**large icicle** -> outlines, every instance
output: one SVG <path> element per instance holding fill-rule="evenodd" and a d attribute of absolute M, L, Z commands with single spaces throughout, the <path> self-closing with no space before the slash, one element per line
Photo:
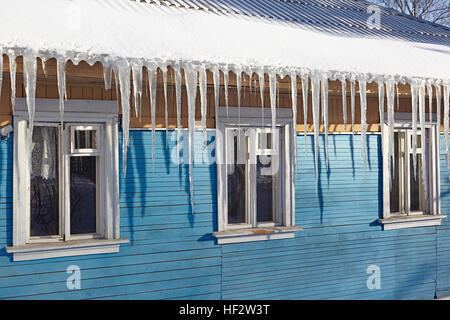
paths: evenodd
<path fill-rule="evenodd" d="M 427 88 L 429 99 L 429 119 L 430 125 L 432 122 L 432 110 L 433 110 L 432 106 L 433 96 L 433 91 L 431 83 L 429 83 L 427 84 Z"/>
<path fill-rule="evenodd" d="M 450 169 L 449 148 L 449 136 L 448 138 L 449 130 L 449 109 L 450 105 L 449 102 L 450 84 L 449 86 L 448 84 L 444 86 L 444 133 L 446 148 L 446 155 L 447 167 L 449 174 L 449 179 L 450 177 Z"/>
<path fill-rule="evenodd" d="M 161 68 L 163 75 L 163 84 L 164 100 L 164 104 L 165 122 L 166 144 L 166 148 L 168 148 L 168 108 L 167 89 L 167 66 L 163 66 L 159 68 Z"/>
<path fill-rule="evenodd" d="M 269 90 L 270 94 L 271 112 L 272 121 L 271 122 L 272 131 L 275 132 L 276 124 L 276 105 L 277 85 L 277 76 L 275 73 L 271 73 L 270 75 L 269 73 Z M 275 140 L 275 136 L 276 135 L 272 134 L 272 145 L 274 146 L 276 141 Z"/>
<path fill-rule="evenodd" d="M 10 71 L 11 89 L 11 100 L 12 110 L 13 112 L 15 107 L 16 91 L 16 75 L 17 65 L 16 58 L 15 54 L 9 54 L 9 67 Z"/>
<path fill-rule="evenodd" d="M 207 138 L 206 124 L 207 106 L 207 79 L 206 68 L 202 67 L 199 72 L 200 95 L 201 105 L 201 122 L 202 126 L 203 142 L 203 148 L 207 147 L 206 146 Z"/>
<path fill-rule="evenodd" d="M 239 69 L 235 71 L 236 75 L 236 82 L 237 98 L 238 104 L 237 102 L 238 112 L 238 126 L 240 130 L 240 114 L 241 96 L 241 89 L 242 75 L 242 71 Z M 239 133 L 238 138 L 240 140 L 241 135 Z"/>
<path fill-rule="evenodd" d="M 66 73 L 65 69 L 66 61 L 62 59 L 58 59 L 57 62 L 57 78 L 58 88 L 59 102 L 59 106 L 60 118 L 61 126 L 63 125 L 64 111 L 64 100 L 66 97 Z"/>
<path fill-rule="evenodd" d="M 35 95 L 36 91 L 37 71 L 37 58 L 34 52 L 26 50 L 23 56 L 23 70 L 24 82 L 26 94 L 26 98 L 28 110 L 29 122 L 28 144 L 29 150 L 29 160 L 30 168 L 32 163 L 31 159 L 32 155 L 32 139 L 34 122 L 35 114 Z"/>
<path fill-rule="evenodd" d="M 326 168 L 328 168 L 328 159 L 329 161 L 328 154 L 328 128 L 329 124 L 328 115 L 328 77 L 325 75 L 323 75 L 321 81 L 321 85 L 322 115 L 324 127 L 325 137 L 325 152 L 326 164 Z"/>
<path fill-rule="evenodd" d="M 347 99 L 346 84 L 346 80 L 344 75 L 341 80 L 341 90 L 342 100 L 343 116 L 344 126 L 344 130 L 346 129 L 347 117 Z"/>
<path fill-rule="evenodd" d="M 421 144 L 423 152 L 421 158 L 422 162 L 421 165 L 422 181 L 425 195 L 425 199 L 427 199 L 427 194 L 428 184 L 426 180 L 427 172 L 427 159 L 425 151 L 426 151 L 427 145 L 425 142 L 425 134 L 426 130 L 425 125 L 426 125 L 425 112 L 425 102 L 426 98 L 425 93 L 425 82 L 422 80 L 419 87 L 419 116 L 420 120 L 421 138 Z"/>
<path fill-rule="evenodd" d="M 308 76 L 304 74 L 302 76 L 302 95 L 303 103 L 304 123 L 304 136 L 305 152 L 307 152 L 307 127 L 308 107 Z"/>
<path fill-rule="evenodd" d="M 388 150 L 389 168 L 393 168 L 392 163 L 393 165 L 394 151 L 394 115 L 395 93 L 395 85 L 394 80 L 395 79 L 391 78 L 386 80 L 386 86 L 387 105 L 388 115 L 388 136 L 389 146 Z M 391 181 L 391 188 L 392 186 L 392 178 L 393 174 L 391 169 L 390 171 Z"/>
<path fill-rule="evenodd" d="M 354 130 L 355 114 L 355 81 L 352 77 L 350 81 L 351 87 L 350 86 L 351 102 L 351 110 L 352 126 L 351 124 L 352 130 L 352 135 L 354 134 Z"/>
<path fill-rule="evenodd" d="M 412 126 L 413 138 L 412 142 L 413 156 L 413 164 L 414 180 L 416 180 L 416 176 L 417 150 L 417 121 L 418 99 L 418 86 L 416 81 L 413 81 L 410 86 L 411 88 L 412 116 Z"/>
<path fill-rule="evenodd" d="M 367 108 L 366 83 L 366 76 L 364 75 L 363 74 L 359 80 L 360 102 L 361 114 L 361 147 L 363 167 L 363 175 L 365 179 L 366 169 L 366 133 L 367 129 L 366 112 Z"/>
<path fill-rule="evenodd" d="M 399 110 L 400 104 L 400 100 L 399 87 L 398 82 L 395 87 L 396 88 L 397 104 L 397 110 Z"/>
<path fill-rule="evenodd" d="M 297 76 L 294 72 L 290 74 L 291 84 L 291 91 L 292 109 L 293 115 L 292 132 L 292 136 L 295 152 L 295 171 L 296 173 L 298 161 L 297 139 L 296 127 L 297 121 Z"/>
<path fill-rule="evenodd" d="M 129 64 L 126 60 L 122 60 L 117 64 L 118 74 L 118 78 L 120 86 L 121 101 L 122 111 L 122 120 L 123 140 L 123 144 L 122 148 L 123 158 L 122 157 L 123 165 L 123 173 L 126 177 L 127 165 L 127 152 L 129 144 L 129 134 L 130 112 L 130 75 L 131 69 Z"/>
<path fill-rule="evenodd" d="M 151 115 L 152 127 L 152 159 L 153 167 L 154 169 L 155 159 L 155 142 L 156 112 L 156 101 L 157 79 L 157 67 L 153 65 L 147 65 L 148 79 L 149 92 L 150 102 Z"/>
<path fill-rule="evenodd" d="M 228 96 L 229 89 L 229 71 L 227 68 L 223 70 L 224 80 L 225 99 L 226 108 L 227 118 L 229 117 L 229 94 Z"/>
<path fill-rule="evenodd" d="M 265 126 L 265 122 L 264 117 L 265 119 L 264 110 L 264 93 L 265 77 L 264 72 L 258 72 L 258 79 L 260 91 L 261 103 L 262 121 L 262 126 Z"/>
<path fill-rule="evenodd" d="M 132 67 L 133 86 L 134 104 L 135 114 L 137 118 L 141 119 L 142 91 L 142 65 L 138 64 L 133 64 Z"/>
<path fill-rule="evenodd" d="M 181 146 L 181 140 L 180 142 L 181 134 L 181 85 L 182 81 L 181 70 L 179 66 L 175 66 L 174 68 L 175 86 L 176 101 L 177 125 L 177 155 L 179 159 L 178 163 L 181 164 L 180 154 Z"/>
<path fill-rule="evenodd" d="M 378 83 L 378 89 L 379 107 L 379 114 L 380 126 L 382 126 L 384 121 L 383 117 L 384 113 L 384 104 L 385 100 L 384 85 L 384 81 L 382 80 L 381 79 Z"/>
<path fill-rule="evenodd" d="M 440 135 L 441 128 L 440 130 L 441 120 L 441 98 L 442 92 L 440 84 L 435 86 L 436 92 L 436 108 L 437 110 L 436 115 L 438 128 L 438 132 Z"/>
<path fill-rule="evenodd" d="M 318 146 L 319 142 L 319 133 L 320 127 L 319 129 L 320 119 L 320 78 L 314 75 L 311 79 L 312 103 L 313 118 L 314 134 L 314 145 L 315 167 L 316 185 L 317 187 L 319 175 L 318 168 L 318 154 L 319 150 Z"/>
<path fill-rule="evenodd" d="M 217 68 L 213 68 L 212 72 L 213 74 L 214 89 L 215 105 L 215 117 L 216 127 L 217 127 L 219 116 L 219 101 L 220 95 L 220 70 Z"/>
<path fill-rule="evenodd" d="M 105 90 L 109 90 L 111 89 L 112 67 L 110 64 L 103 65 L 104 82 Z"/>
<path fill-rule="evenodd" d="M 197 71 L 190 66 L 189 66 L 184 69 L 185 71 L 185 77 L 186 85 L 188 100 L 188 124 L 189 130 L 188 149 L 189 147 L 188 155 L 189 173 L 190 195 L 192 213 L 196 212 L 195 211 L 194 204 L 194 190 L 193 171 L 194 149 L 195 122 L 195 108 L 196 104 L 197 84 Z"/>

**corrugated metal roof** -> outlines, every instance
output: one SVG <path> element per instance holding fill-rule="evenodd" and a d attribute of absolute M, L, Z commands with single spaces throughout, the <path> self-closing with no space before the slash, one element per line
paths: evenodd
<path fill-rule="evenodd" d="M 221 15 L 235 15 L 247 17 L 254 19 L 275 21 L 279 23 L 294 25 L 302 28 L 334 34 L 365 37 L 377 37 L 443 45 L 450 45 L 450 28 L 398 12 L 394 10 L 381 7 L 381 29 L 370 29 L 367 25 L 367 19 L 371 16 L 367 12 L 367 8 L 374 4 L 361 0 L 134 0 L 132 1 L 145 2 L 154 5 L 171 6 L 193 10 L 199 10 Z"/>

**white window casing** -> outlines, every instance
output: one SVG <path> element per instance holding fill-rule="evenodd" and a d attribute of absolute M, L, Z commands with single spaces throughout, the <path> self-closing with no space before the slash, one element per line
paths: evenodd
<path fill-rule="evenodd" d="M 68 164 L 60 164 L 59 168 L 64 170 L 61 174 L 60 199 L 60 212 L 67 212 L 60 215 L 60 227 L 63 231 L 62 238 L 54 237 L 46 237 L 42 239 L 30 238 L 30 172 L 28 138 L 28 113 L 25 99 L 17 99 L 14 114 L 14 155 L 13 178 L 13 245 L 5 249 L 12 254 L 15 261 L 99 253 L 110 253 L 119 251 L 119 245 L 129 240 L 120 238 L 119 201 L 118 130 L 117 103 L 112 101 L 70 100 L 66 101 L 64 117 L 64 130 L 59 129 L 62 151 L 59 156 L 62 162 L 68 162 L 71 156 L 96 156 L 98 185 L 97 192 L 97 233 L 87 235 L 70 235 L 70 221 L 68 217 L 68 190 L 70 190 Z M 35 127 L 42 126 L 52 126 L 61 128 L 58 104 L 58 100 L 48 99 L 36 99 Z M 77 130 L 93 130 L 95 136 L 96 148 L 74 149 L 73 133 Z"/>
<path fill-rule="evenodd" d="M 263 126 L 260 108 L 241 107 L 240 111 L 235 107 L 229 107 L 227 112 L 226 108 L 220 106 L 218 120 L 216 124 L 216 149 L 218 208 L 218 231 L 213 233 L 219 244 L 277 239 L 290 238 L 294 237 L 294 232 L 302 229 L 295 224 L 294 159 L 294 142 L 292 136 L 292 114 L 291 109 L 277 108 L 275 133 L 271 125 L 271 109 L 265 109 L 265 118 Z M 239 152 L 235 157 L 240 157 L 242 161 L 237 163 L 245 164 L 246 184 L 246 223 L 228 224 L 228 189 L 227 165 L 231 163 L 230 157 L 234 156 L 234 146 L 229 141 L 230 130 L 235 130 L 240 137 L 235 139 L 240 142 L 240 150 L 245 150 L 246 155 Z M 271 222 L 257 222 L 256 162 L 257 156 L 271 156 L 271 161 L 276 164 L 278 172 L 276 176 L 277 190 L 273 202 L 275 206 L 272 212 L 273 218 Z M 259 148 L 259 146 L 268 146 L 267 139 L 271 139 L 272 147 Z M 240 129 L 245 130 L 245 135 Z"/>
<path fill-rule="evenodd" d="M 416 227 L 435 226 L 441 224 L 441 220 L 447 216 L 440 213 L 440 182 L 439 151 L 440 129 L 436 121 L 436 116 L 434 113 L 431 124 L 427 119 L 425 127 L 426 131 L 426 137 L 421 137 L 420 127 L 420 123 L 417 121 L 417 130 L 418 142 L 420 135 L 421 143 L 421 148 L 417 147 L 417 154 L 421 154 L 421 157 L 426 157 L 427 175 L 425 182 L 427 186 L 426 211 L 415 211 L 410 209 L 410 183 L 411 179 L 410 156 L 412 152 L 411 140 L 412 134 L 412 128 L 411 113 L 396 112 L 394 122 L 394 132 L 404 133 L 405 145 L 404 167 L 402 171 L 404 175 L 399 183 L 405 184 L 404 189 L 404 200 L 399 200 L 400 205 L 405 207 L 398 213 L 391 213 L 390 194 L 391 194 L 389 164 L 388 149 L 391 143 L 389 140 L 389 130 L 387 122 L 382 123 L 383 186 L 383 207 L 382 218 L 378 220 L 385 230 L 389 230 Z M 417 166 L 421 175 L 421 170 L 419 162 L 417 160 Z M 387 116 L 385 113 L 385 121 Z"/>

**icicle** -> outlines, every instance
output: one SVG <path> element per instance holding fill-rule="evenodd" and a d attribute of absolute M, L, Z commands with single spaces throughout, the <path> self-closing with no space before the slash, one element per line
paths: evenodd
<path fill-rule="evenodd" d="M 347 101 L 346 84 L 346 80 L 344 76 L 341 80 L 341 90 L 342 98 L 343 116 L 344 126 L 344 130 L 346 129 L 347 117 Z"/>
<path fill-rule="evenodd" d="M 214 89 L 215 103 L 215 117 L 216 127 L 217 127 L 219 116 L 219 108 L 220 80 L 220 70 L 217 69 L 219 68 L 215 68 L 212 70 L 213 74 Z"/>
<path fill-rule="evenodd" d="M 444 133 L 446 148 L 446 155 L 447 167 L 449 174 L 449 179 L 450 177 L 450 169 L 449 148 L 449 136 L 448 138 L 449 130 L 449 109 L 450 105 L 449 102 L 450 84 L 449 86 L 448 84 L 444 86 Z"/>
<path fill-rule="evenodd" d="M 436 114 L 438 130 L 438 134 L 440 135 L 441 130 L 440 125 L 441 127 L 441 115 L 440 117 L 441 111 L 441 98 L 442 92 L 440 84 L 435 86 L 436 92 L 436 112 L 437 110 Z"/>
<path fill-rule="evenodd" d="M 378 89 L 379 107 L 379 112 L 380 126 L 382 126 L 384 121 L 383 117 L 384 113 L 384 103 L 385 99 L 384 88 L 384 81 L 382 80 L 381 79 L 378 83 Z"/>
<path fill-rule="evenodd" d="M 389 140 L 388 138 L 389 144 L 388 154 L 389 164 L 389 168 L 392 168 L 393 161 L 394 155 L 394 114 L 395 92 L 395 84 L 393 79 L 388 79 L 386 82 L 387 110 L 388 108 L 388 132 Z M 393 175 L 390 169 L 391 177 L 391 188 L 392 186 L 392 177 Z"/>
<path fill-rule="evenodd" d="M 117 103 L 119 107 L 119 72 L 117 67 L 115 66 L 113 67 L 114 75 L 115 85 L 116 97 Z"/>
<path fill-rule="evenodd" d="M 432 122 L 432 117 L 433 109 L 432 109 L 433 93 L 432 86 L 429 82 L 427 85 L 427 89 L 429 97 L 429 119 L 430 125 Z"/>
<path fill-rule="evenodd" d="M 163 82 L 164 102 L 165 120 L 165 124 L 166 142 L 166 148 L 168 148 L 168 109 L 167 90 L 167 66 L 165 66 L 161 68 L 163 75 Z"/>
<path fill-rule="evenodd" d="M 201 105 L 201 122 L 202 126 L 203 142 L 203 148 L 207 147 L 206 146 L 207 138 L 206 124 L 207 102 L 207 76 L 205 67 L 202 67 L 199 72 L 200 95 Z"/>
<path fill-rule="evenodd" d="M 292 108 L 293 114 L 292 133 L 292 137 L 295 150 L 295 171 L 296 173 L 298 156 L 297 143 L 297 136 L 296 132 L 297 116 L 297 76 L 295 73 L 291 73 L 290 77 L 291 79 L 291 92 Z"/>
<path fill-rule="evenodd" d="M 108 65 L 103 65 L 104 82 L 105 90 L 109 90 L 111 89 L 112 67 L 110 64 L 106 64 Z"/>
<path fill-rule="evenodd" d="M 236 86 L 237 92 L 238 110 L 238 127 L 240 131 L 240 113 L 241 95 L 241 86 L 242 76 L 242 72 L 241 70 L 237 70 L 236 73 Z M 240 136 L 240 133 L 238 137 L 240 141 L 241 134 Z"/>
<path fill-rule="evenodd" d="M 16 71 L 17 67 L 16 56 L 13 54 L 9 54 L 9 67 L 10 71 L 11 87 L 11 100 L 12 110 L 13 112 L 15 107 L 16 91 Z"/>
<path fill-rule="evenodd" d="M 365 180 L 366 168 L 366 132 L 367 128 L 366 113 L 367 108 L 366 85 L 366 77 L 364 74 L 361 79 L 359 81 L 360 98 L 361 110 L 361 147 L 363 167 L 363 174 Z"/>
<path fill-rule="evenodd" d="M 34 52 L 30 51 L 25 51 L 23 55 L 23 70 L 24 82 L 26 94 L 26 98 L 28 110 L 29 122 L 28 147 L 29 147 L 29 163 L 31 168 L 32 162 L 31 160 L 32 156 L 32 139 L 34 122 L 35 114 L 35 95 L 36 91 L 37 71 L 37 58 Z"/>
<path fill-rule="evenodd" d="M 47 77 L 47 73 L 46 64 L 45 65 L 46 61 L 44 58 L 40 57 L 41 63 L 42 68 L 44 73 L 44 76 Z"/>
<path fill-rule="evenodd" d="M 122 160 L 123 162 L 123 170 L 124 176 L 126 176 L 127 166 L 127 152 L 129 144 L 129 134 L 130 112 L 130 74 L 131 70 L 130 66 L 128 62 L 123 60 L 118 63 L 117 67 L 118 71 L 118 78 L 120 86 L 121 101 L 122 111 L 122 120 L 123 140 L 123 144 L 122 148 L 123 156 Z"/>
<path fill-rule="evenodd" d="M 223 72 L 224 76 L 224 80 L 225 98 L 226 109 L 227 115 L 227 119 L 229 116 L 229 98 L 228 94 L 229 84 L 229 73 L 228 69 L 224 69 Z"/>
<path fill-rule="evenodd" d="M 277 75 L 273 73 L 272 73 L 270 74 L 269 75 L 269 85 L 270 99 L 271 107 L 272 127 L 272 131 L 275 132 L 276 124 L 276 102 L 277 82 Z M 272 145 L 275 145 L 276 141 L 275 140 L 275 134 L 272 134 Z"/>
<path fill-rule="evenodd" d="M 328 115 L 328 77 L 324 74 L 321 80 L 321 85 L 322 111 L 322 115 L 324 127 L 325 137 L 325 152 L 326 164 L 326 168 L 328 168 L 328 128 L 329 124 Z"/>
<path fill-rule="evenodd" d="M 148 80 L 150 103 L 151 112 L 152 130 L 152 158 L 153 168 L 154 170 L 155 158 L 155 143 L 156 113 L 156 101 L 157 79 L 157 70 L 156 66 L 153 65 L 149 66 L 147 65 Z"/>
<path fill-rule="evenodd" d="M 188 143 L 189 149 L 188 153 L 189 175 L 190 190 L 190 194 L 192 213 L 194 213 L 194 191 L 193 170 L 194 148 L 195 122 L 195 108 L 196 104 L 197 84 L 197 71 L 192 69 L 190 66 L 185 69 L 185 76 L 186 86 L 188 98 L 188 118 L 189 136 Z"/>
<path fill-rule="evenodd" d="M 177 154 L 180 158 L 181 143 L 180 139 L 181 135 L 181 83 L 182 81 L 181 70 L 179 66 L 174 67 L 175 85 L 176 97 L 176 101 L 177 123 Z M 182 161 L 177 162 L 180 164 L 181 162 Z"/>
<path fill-rule="evenodd" d="M 66 63 L 63 59 L 58 59 L 57 62 L 57 81 L 58 85 L 59 103 L 59 107 L 61 126 L 63 125 L 64 111 L 64 101 L 66 89 L 66 74 L 65 67 Z"/>
<path fill-rule="evenodd" d="M 140 113 L 142 101 L 142 65 L 138 65 L 134 64 L 132 66 L 133 88 L 134 102 L 135 114 L 137 118 L 140 118 Z"/>
<path fill-rule="evenodd" d="M 395 87 L 396 87 L 397 103 L 397 110 L 399 110 L 400 104 L 400 98 L 399 91 L 398 82 Z"/>
<path fill-rule="evenodd" d="M 417 152 L 417 121 L 418 99 L 418 87 L 416 81 L 413 81 L 410 86 L 411 86 L 411 95 L 412 109 L 411 107 L 412 113 L 412 129 L 413 135 L 412 139 L 413 157 L 413 164 L 414 180 L 416 180 L 416 174 Z"/>
<path fill-rule="evenodd" d="M 352 135 L 354 134 L 354 130 L 355 112 L 355 81 L 353 78 L 350 80 L 351 88 L 351 108 L 352 126 Z"/>
<path fill-rule="evenodd" d="M 305 154 L 307 151 L 307 127 L 308 107 L 308 76 L 306 75 L 302 75 L 302 93 L 303 103 L 304 123 L 304 138 L 305 150 Z"/>
<path fill-rule="evenodd" d="M 319 139 L 320 105 L 320 79 L 316 76 L 311 78 L 312 102 L 313 117 L 314 135 L 314 143 L 315 163 L 316 185 L 317 187 L 318 181 L 318 154 L 319 150 L 318 147 Z"/>
<path fill-rule="evenodd" d="M 425 125 L 426 125 L 425 112 L 425 102 L 426 98 L 425 93 L 425 84 L 422 80 L 419 87 L 419 113 L 421 133 L 422 159 L 421 157 L 422 162 L 421 166 L 422 178 L 423 188 L 424 186 L 425 199 L 427 199 L 427 192 L 428 184 L 426 180 L 427 174 L 427 159 L 425 151 L 426 151 L 425 134 L 426 130 Z"/>
<path fill-rule="evenodd" d="M 261 102 L 262 122 L 262 126 L 265 126 L 265 119 L 264 121 L 265 116 L 264 111 L 264 90 L 265 80 L 265 76 L 263 72 L 259 72 L 258 75 L 259 86 L 260 90 Z"/>

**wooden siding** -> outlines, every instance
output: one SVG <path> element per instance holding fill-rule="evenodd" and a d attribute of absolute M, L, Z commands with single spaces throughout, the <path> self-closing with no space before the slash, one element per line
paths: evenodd
<path fill-rule="evenodd" d="M 116 89 L 112 78 L 112 90 L 104 90 L 103 69 L 99 62 L 90 67 L 86 62 L 81 62 L 76 66 L 68 61 L 67 68 L 67 95 L 69 99 L 116 100 Z M 343 123 L 341 93 L 341 85 L 339 81 L 329 81 L 329 132 L 351 132 L 351 125 L 344 128 Z M 36 98 L 58 98 L 58 91 L 56 77 L 56 62 L 53 58 L 46 62 L 46 73 L 45 75 L 39 59 L 38 64 L 38 79 L 36 93 Z M 12 113 L 10 100 L 11 94 L 10 86 L 9 59 L 4 55 L 4 70 L 0 104 L 0 127 L 10 122 Z M 257 79 L 254 75 L 251 88 L 249 77 L 243 77 L 243 86 L 241 92 L 241 106 L 261 108 L 261 102 Z M 376 132 L 380 130 L 379 123 L 377 85 L 372 83 L 368 87 L 368 108 L 367 115 L 368 131 Z M 131 127 L 138 128 L 146 128 L 151 127 L 151 120 L 146 72 L 144 72 L 143 109 L 142 122 L 135 117 L 134 111 L 131 112 Z M 173 69 L 169 68 L 168 77 L 168 101 L 169 127 L 176 127 L 176 111 Z M 165 125 L 164 112 L 164 98 L 162 82 L 162 73 L 158 72 L 158 81 L 156 117 L 156 126 L 162 129 Z M 291 108 L 290 81 L 288 77 L 279 81 L 280 94 L 277 105 L 282 108 Z M 208 71 L 208 100 L 207 125 L 210 129 L 215 127 L 214 99 L 212 76 Z M 400 106 L 395 108 L 400 112 L 410 112 L 411 108 L 410 90 L 408 85 L 400 85 Z M 22 57 L 18 58 L 16 93 L 17 97 L 25 97 L 22 70 Z M 297 130 L 303 132 L 304 128 L 301 85 L 299 79 Z M 230 73 L 229 105 L 237 106 L 237 95 L 235 75 Z M 183 85 L 182 94 L 182 126 L 187 128 L 187 94 Z M 357 93 L 356 97 L 355 120 L 355 130 L 360 132 L 360 107 L 359 96 Z M 311 95 L 309 91 L 308 131 L 313 132 L 312 119 Z M 267 76 L 266 78 L 264 103 L 266 108 L 270 108 L 270 102 Z M 197 120 L 201 120 L 200 105 L 200 96 L 198 93 L 197 97 L 196 116 Z M 348 124 L 351 123 L 350 96 L 347 97 L 347 104 Z M 220 91 L 220 105 L 225 106 L 224 87 Z M 350 90 L 350 86 L 347 82 L 347 95 Z M 435 112 L 436 100 L 432 111 Z M 428 113 L 428 97 L 426 101 Z M 323 124 L 319 130 L 323 131 Z M 358 84 L 355 89 L 358 93 Z"/>
<path fill-rule="evenodd" d="M 329 136 L 329 169 L 325 168 L 323 142 L 321 136 L 319 187 L 316 191 L 312 143 L 312 136 L 307 137 L 307 153 L 304 152 L 304 138 L 301 134 L 296 138 L 299 149 L 299 169 L 296 178 L 296 224 L 305 228 L 292 239 L 223 245 L 216 245 L 210 233 L 217 229 L 216 166 L 207 162 L 201 146 L 202 141 L 201 132 L 197 131 L 194 175 L 195 197 L 195 214 L 191 214 L 187 169 L 186 165 L 178 166 L 169 158 L 175 149 L 175 132 L 170 130 L 167 150 L 165 130 L 158 130 L 156 134 L 156 159 L 153 167 L 151 156 L 151 132 L 147 130 L 132 130 L 130 136 L 127 177 L 121 175 L 120 192 L 121 235 L 132 240 L 129 244 L 121 245 L 119 253 L 16 262 L 3 249 L 12 243 L 12 152 L 13 136 L 0 142 L 0 240 L 0 299 L 291 299 L 433 299 L 437 287 L 438 297 L 450 294 L 449 272 L 450 262 L 448 219 L 441 226 L 384 231 L 376 223 L 381 211 L 382 198 L 380 134 L 367 135 L 367 154 L 368 164 L 365 179 L 362 174 L 360 135 L 341 134 Z M 443 214 L 449 214 L 448 181 L 443 150 L 441 142 L 441 184 Z M 381 269 L 381 290 L 367 290 L 367 266 L 377 264 Z M 78 265 L 81 270 L 81 290 L 68 290 L 66 268 L 71 265 Z M 208 131 L 209 148 L 206 152 L 212 152 L 213 131 Z"/>

